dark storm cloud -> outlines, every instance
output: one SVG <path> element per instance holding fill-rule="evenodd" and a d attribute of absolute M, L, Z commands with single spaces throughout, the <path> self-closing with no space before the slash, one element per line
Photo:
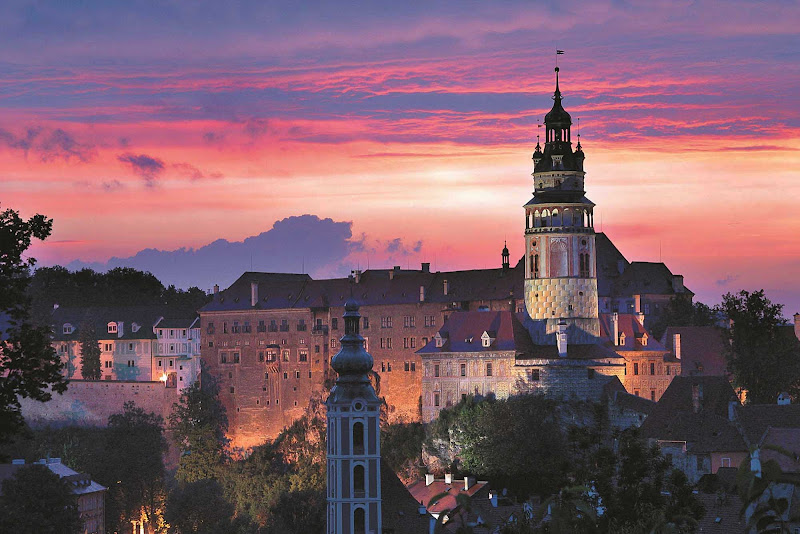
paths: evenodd
<path fill-rule="evenodd" d="M 165 168 L 164 162 L 160 159 L 143 154 L 136 155 L 131 153 L 121 154 L 117 159 L 121 162 L 127 164 L 132 168 L 133 172 L 145 180 L 145 185 L 149 187 L 153 187 L 157 179 L 163 172 Z"/>
<path fill-rule="evenodd" d="M 62 160 L 67 161 L 78 161 L 84 163 L 91 161 L 96 153 L 95 148 L 92 144 L 79 142 L 73 135 L 60 128 L 52 129 L 37 126 L 27 128 L 24 134 L 18 135 L 4 129 L 0 129 L 0 143 L 10 149 L 22 151 L 25 155 L 34 154 L 44 161 Z"/>

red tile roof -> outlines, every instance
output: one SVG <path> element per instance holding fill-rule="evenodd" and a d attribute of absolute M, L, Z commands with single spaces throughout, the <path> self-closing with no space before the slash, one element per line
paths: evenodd
<path fill-rule="evenodd" d="M 609 313 L 600 314 L 601 337 L 604 338 L 604 345 L 617 351 L 657 351 L 664 352 L 667 350 L 638 320 L 635 314 L 618 313 L 618 334 L 625 334 L 625 345 L 614 345 L 613 340 L 613 314 Z M 647 344 L 643 345 L 643 337 L 646 333 L 647 339 Z"/>
<path fill-rule="evenodd" d="M 438 332 L 445 340 L 442 347 L 436 347 L 435 338 L 417 352 L 422 354 L 448 352 L 470 352 L 503 351 L 530 352 L 532 348 L 532 344 L 529 333 L 513 313 L 506 311 L 471 311 L 467 312 L 456 312 L 450 315 L 447 321 Z M 494 338 L 489 347 L 483 347 L 481 337 L 485 331 Z"/>
<path fill-rule="evenodd" d="M 382 458 L 381 465 L 382 523 L 384 530 L 399 534 L 412 534 L 427 533 L 432 517 L 428 512 L 421 514 L 419 504 L 384 460 Z"/>
<path fill-rule="evenodd" d="M 408 486 L 408 490 L 414 499 L 428 508 L 428 511 L 432 514 L 438 514 L 446 510 L 452 511 L 457 509 L 456 496 L 460 494 L 464 494 L 472 498 L 479 492 L 486 493 L 486 499 L 488 499 L 488 482 L 484 481 L 476 481 L 466 492 L 464 489 L 465 484 L 463 479 L 461 480 L 453 479 L 451 484 L 446 484 L 444 479 L 437 479 L 427 486 L 425 480 L 421 479 Z M 447 493 L 447 496 L 439 499 L 433 505 L 429 505 L 432 498 L 442 493 Z"/>

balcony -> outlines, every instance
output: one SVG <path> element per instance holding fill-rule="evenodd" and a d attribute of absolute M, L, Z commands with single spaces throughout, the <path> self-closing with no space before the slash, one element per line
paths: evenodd
<path fill-rule="evenodd" d="M 317 325 L 312 328 L 312 335 L 327 335 L 329 330 L 327 325 Z"/>

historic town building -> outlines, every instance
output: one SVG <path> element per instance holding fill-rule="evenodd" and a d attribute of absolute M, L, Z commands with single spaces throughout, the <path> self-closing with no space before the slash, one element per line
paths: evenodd
<path fill-rule="evenodd" d="M 513 382 L 522 377 L 529 387 L 560 396 L 596 397 L 604 376 L 616 375 L 627 388 L 635 382 L 643 398 L 660 397 L 676 368 L 664 359 L 674 359 L 658 341 L 642 335 L 649 321 L 655 320 L 672 297 L 691 299 L 693 295 L 663 263 L 630 262 L 604 234 L 594 232 L 594 204 L 584 196 L 584 151 L 579 141 L 572 147 L 572 119 L 564 109 L 557 81 L 552 110 L 546 115 L 544 148 L 539 143 L 533 155 L 533 197 L 525 206 L 524 255 L 512 266 L 508 246 L 503 247 L 498 268 L 435 273 L 426 262 L 417 270 L 395 268 L 353 271 L 351 278 L 316 280 L 304 274 L 246 272 L 201 310 L 202 359 L 220 380 L 222 400 L 228 411 L 230 435 L 237 446 L 250 447 L 274 436 L 303 413 L 312 394 L 322 393 L 331 379 L 329 360 L 336 353 L 343 326 L 344 303 L 351 293 L 361 303 L 361 330 L 381 381 L 379 395 L 386 400 L 390 421 L 428 419 L 423 413 L 434 408 L 434 389 L 423 391 L 430 358 L 443 350 L 455 358 L 450 369 L 460 374 L 460 361 L 468 351 L 453 351 L 452 343 L 437 347 L 432 340 L 455 315 L 464 312 L 505 312 L 503 321 L 514 319 L 522 324 L 529 339 L 516 338 L 512 352 L 489 350 L 498 363 L 514 353 L 515 366 L 506 366 L 508 382 L 502 391 L 512 392 Z M 454 385 L 440 380 L 440 405 L 459 400 L 464 393 L 500 394 L 500 376 L 486 377 L 486 360 L 480 366 L 484 375 L 473 374 Z M 611 316 L 618 312 L 619 333 L 626 336 L 612 338 Z M 522 351 L 516 344 L 529 344 L 536 350 Z M 476 348 L 483 331 L 471 335 Z M 601 375 L 595 383 L 586 380 Z"/>

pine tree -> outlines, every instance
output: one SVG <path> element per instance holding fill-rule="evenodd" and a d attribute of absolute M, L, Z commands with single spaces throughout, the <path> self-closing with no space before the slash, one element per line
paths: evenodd
<path fill-rule="evenodd" d="M 81 347 L 81 354 L 82 358 L 81 365 L 81 372 L 84 380 L 101 380 L 101 363 L 100 359 L 101 351 L 93 326 L 88 323 L 83 323 L 79 329 L 79 340 Z"/>

